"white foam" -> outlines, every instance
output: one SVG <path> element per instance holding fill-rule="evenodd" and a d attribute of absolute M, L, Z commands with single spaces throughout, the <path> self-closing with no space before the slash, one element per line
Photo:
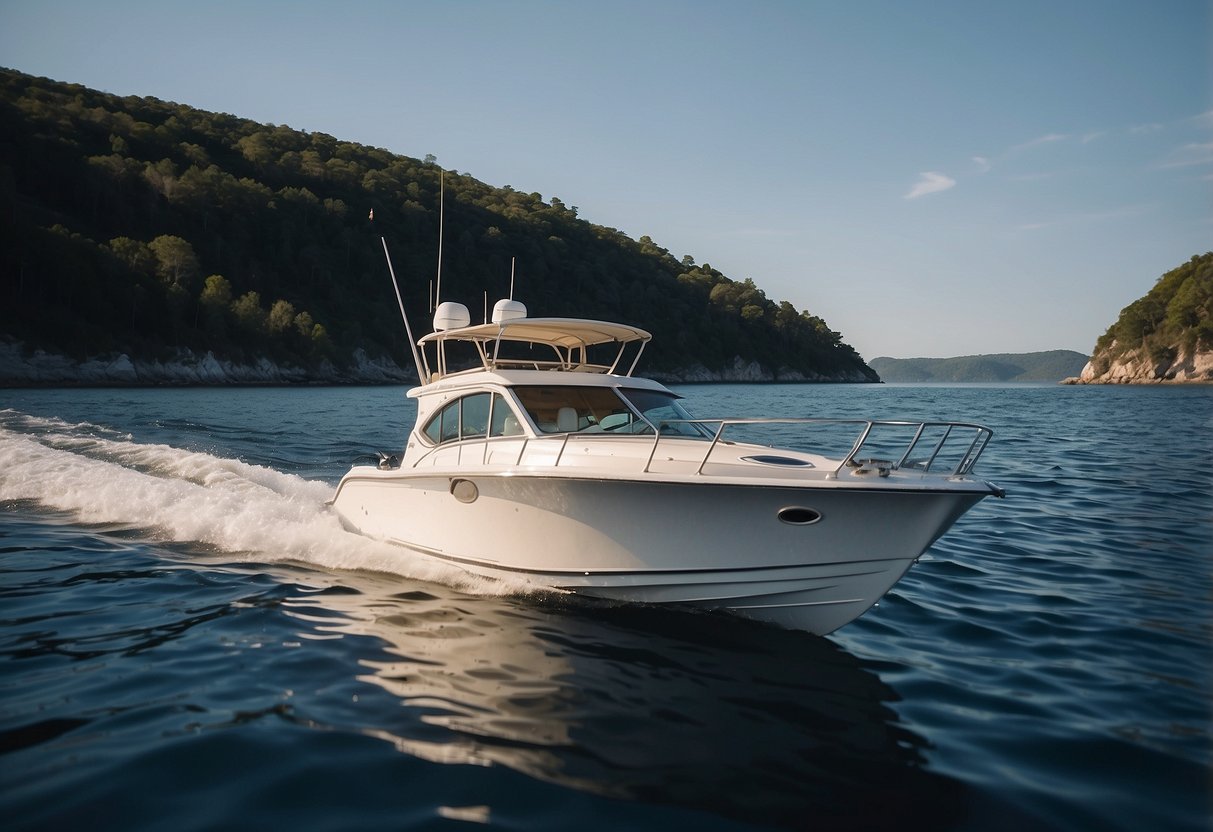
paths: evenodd
<path fill-rule="evenodd" d="M 107 429 L 30 416 L 8 410 L 0 411 L 0 501 L 28 500 L 84 523 L 116 524 L 144 530 L 153 539 L 207 545 L 244 561 L 300 561 L 328 568 L 372 570 L 451 585 L 470 592 L 501 594 L 525 591 L 526 585 L 513 586 L 477 577 L 404 549 L 345 531 L 335 513 L 326 504 L 333 492 L 331 485 L 240 461 L 158 444 L 140 444 Z"/>

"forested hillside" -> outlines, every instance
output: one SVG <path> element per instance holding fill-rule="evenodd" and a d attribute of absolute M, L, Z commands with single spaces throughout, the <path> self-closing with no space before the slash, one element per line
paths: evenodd
<path fill-rule="evenodd" d="M 1206 252 L 1163 274 L 1146 294 L 1123 309 L 1118 318 L 1098 340 L 1091 360 L 1078 380 L 1088 383 L 1125 383 L 1173 380 L 1188 381 L 1213 381 L 1213 252 Z"/>
<path fill-rule="evenodd" d="M 303 367 L 347 362 L 356 348 L 409 366 L 408 350 L 378 237 L 386 236 L 414 328 L 425 332 L 439 236 L 439 168 L 432 156 L 422 161 L 376 148 L 149 98 L 120 97 L 0 69 L 0 335 L 80 359 L 120 351 L 137 358 L 170 358 L 181 349 L 247 362 L 262 358 Z M 755 364 L 780 377 L 875 380 L 875 375 L 821 318 L 769 299 L 751 280 L 736 281 L 688 255 L 679 259 L 646 236 L 634 241 L 618 231 L 586 222 L 559 197 L 489 186 L 464 173 L 446 171 L 442 298 L 463 300 L 477 315 L 486 291 L 489 304 L 508 293 L 511 257 L 516 258 L 519 296 L 534 314 L 626 320 L 652 330 L 656 337 L 645 357 L 645 369 L 671 371 Z"/>
<path fill-rule="evenodd" d="M 946 358 L 919 358 L 901 359 L 882 357 L 871 360 L 870 365 L 886 382 L 1017 382 L 1058 381 L 1078 374 L 1087 362 L 1087 356 L 1071 350 L 1052 350 L 1032 353 L 975 355 Z"/>

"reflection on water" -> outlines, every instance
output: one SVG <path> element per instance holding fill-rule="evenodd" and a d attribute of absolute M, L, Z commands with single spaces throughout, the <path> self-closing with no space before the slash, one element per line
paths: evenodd
<path fill-rule="evenodd" d="M 905 812 L 946 825 L 960 784 L 924 770 L 923 740 L 900 725 L 887 705 L 897 694 L 852 656 L 825 639 L 748 624 L 721 616 L 682 614 L 635 607 L 588 606 L 577 600 L 573 608 L 504 599 L 462 598 L 436 586 L 399 593 L 399 581 L 346 573 L 334 585 L 290 599 L 287 608 L 319 633 L 374 637 L 384 643 L 388 657 L 360 659 L 367 672 L 358 677 L 396 696 L 410 718 L 362 727 L 407 754 L 434 762 L 505 766 L 541 780 L 603 795 L 701 809 L 750 822 L 800 825 L 810 811 L 816 821 L 851 827 L 879 825 Z"/>

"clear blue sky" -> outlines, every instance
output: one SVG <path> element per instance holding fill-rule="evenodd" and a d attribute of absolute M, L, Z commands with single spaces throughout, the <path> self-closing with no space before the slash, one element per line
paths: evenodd
<path fill-rule="evenodd" d="M 1086 352 L 1125 305 L 1145 293 L 1162 273 L 1213 247 L 1213 0 L 1016 0 L 1012 2 L 617 2 L 235 2 L 0 0 L 0 65 L 119 94 L 150 96 L 373 145 L 416 157 L 433 153 L 444 167 L 578 206 L 582 217 L 711 264 L 734 279 L 752 278 L 770 297 L 819 314 L 866 358 L 952 355 L 1068 348 Z"/>

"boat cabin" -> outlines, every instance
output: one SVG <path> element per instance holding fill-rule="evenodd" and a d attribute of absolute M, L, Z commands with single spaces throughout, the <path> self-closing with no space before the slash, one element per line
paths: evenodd
<path fill-rule="evenodd" d="M 692 418 L 677 401 L 679 397 L 655 381 L 631 376 L 651 335 L 638 327 L 593 320 L 525 317 L 525 307 L 515 301 L 498 302 L 492 323 L 469 326 L 467 308 L 452 302 L 441 303 L 435 316 L 435 332 L 420 339 L 422 370 L 428 381 L 408 394 L 418 400 L 417 440 L 428 449 L 457 442 L 576 434 L 652 435 L 659 429 L 663 435 L 705 438 L 711 435 L 703 426 L 681 423 Z"/>

